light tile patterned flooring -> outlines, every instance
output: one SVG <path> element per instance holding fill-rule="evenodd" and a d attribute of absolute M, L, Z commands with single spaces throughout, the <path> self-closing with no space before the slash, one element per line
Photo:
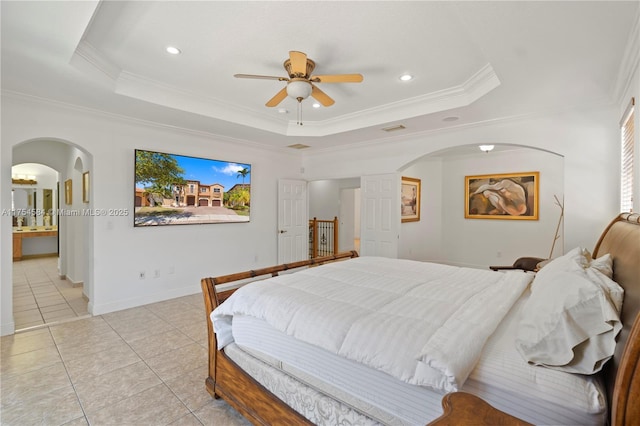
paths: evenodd
<path fill-rule="evenodd" d="M 207 350 L 206 317 L 201 293 L 107 314 L 29 329 L 0 339 L 0 425 L 137 425 L 250 425 L 222 400 L 215 400 L 205 391 L 204 380 L 207 374 Z"/>
<path fill-rule="evenodd" d="M 88 315 L 87 302 L 83 297 L 83 286 L 73 287 L 70 282 L 59 278 L 57 267 L 58 257 L 47 257 L 24 260 L 13 263 L 13 308 L 16 331 L 48 323 L 58 322 Z"/>

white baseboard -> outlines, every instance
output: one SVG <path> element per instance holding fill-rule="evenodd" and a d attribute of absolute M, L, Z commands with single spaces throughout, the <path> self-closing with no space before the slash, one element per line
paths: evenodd
<path fill-rule="evenodd" d="M 115 301 L 101 304 L 96 304 L 90 301 L 88 305 L 88 310 L 94 315 L 99 315 L 145 305 L 155 303 L 180 297 L 187 296 L 199 293 L 201 290 L 199 286 L 189 286 L 168 291 L 164 291 L 148 295 L 144 297 L 140 297 Z"/>
<path fill-rule="evenodd" d="M 66 280 L 70 282 L 70 283 L 73 288 L 82 287 L 83 285 L 83 281 L 74 282 L 74 281 L 68 278 Z"/>
<path fill-rule="evenodd" d="M 0 335 L 3 336 L 10 335 L 15 333 L 15 322 L 11 322 L 9 323 L 0 325 Z"/>

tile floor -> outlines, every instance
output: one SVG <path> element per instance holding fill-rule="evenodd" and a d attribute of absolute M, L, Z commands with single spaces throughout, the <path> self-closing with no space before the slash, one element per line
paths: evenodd
<path fill-rule="evenodd" d="M 13 306 L 15 325 L 16 330 L 52 323 L 88 315 L 87 303 L 82 294 L 83 290 L 82 286 L 73 287 L 70 282 L 59 278 L 57 266 L 58 257 L 46 257 L 23 260 L 13 263 Z"/>
<path fill-rule="evenodd" d="M 45 325 L 0 338 L 0 425 L 137 425 L 250 425 L 222 400 L 215 400 L 205 391 L 204 380 L 207 374 L 207 338 L 203 299 L 201 293 L 103 315 Z M 31 273 L 25 268 L 26 278 L 39 276 L 44 279 L 41 273 Z"/>

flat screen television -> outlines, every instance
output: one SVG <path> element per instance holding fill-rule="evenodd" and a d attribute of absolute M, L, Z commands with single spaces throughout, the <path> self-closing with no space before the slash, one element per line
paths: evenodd
<path fill-rule="evenodd" d="M 251 190 L 251 165 L 247 164 L 136 149 L 135 154 L 134 215 L 134 227 L 172 225 L 230 223 L 250 222 Z"/>

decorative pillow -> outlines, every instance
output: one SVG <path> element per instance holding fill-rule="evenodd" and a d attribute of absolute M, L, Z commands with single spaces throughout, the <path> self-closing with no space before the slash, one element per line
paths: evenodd
<path fill-rule="evenodd" d="M 531 286 L 531 295 L 523 311 L 516 338 L 516 347 L 526 361 L 538 365 L 573 373 L 592 374 L 601 370 L 604 363 L 612 357 L 615 349 L 615 338 L 622 327 L 619 317 L 624 290 L 610 278 L 612 274 L 611 257 L 606 255 L 594 260 L 586 249 L 576 248 L 565 255 L 551 261 L 538 272 Z"/>

